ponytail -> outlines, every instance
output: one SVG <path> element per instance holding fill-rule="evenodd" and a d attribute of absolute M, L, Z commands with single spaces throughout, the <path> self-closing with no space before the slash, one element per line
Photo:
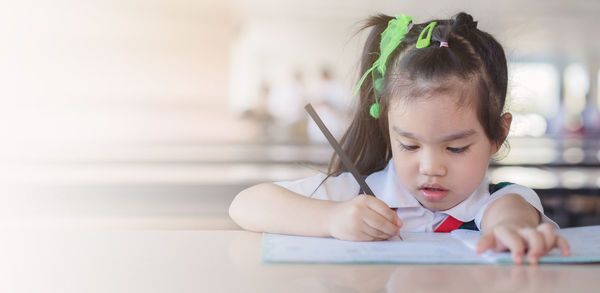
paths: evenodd
<path fill-rule="evenodd" d="M 370 174 L 384 168 L 392 155 L 390 147 L 386 115 L 382 115 L 377 119 L 372 118 L 369 111 L 372 104 L 376 103 L 376 98 L 374 92 L 373 78 L 366 78 L 359 89 L 359 102 L 354 114 L 354 118 L 340 142 L 343 149 L 361 174 Z M 378 57 L 379 47 L 381 40 L 381 34 L 386 28 L 389 22 L 393 17 L 381 14 L 369 18 L 361 30 L 371 28 L 364 47 L 361 60 L 360 72 L 363 73 L 369 70 Z M 330 176 L 336 176 L 347 171 L 336 154 L 334 154 L 330 161 L 328 172 Z M 386 113 L 385 109 L 380 109 L 380 113 Z"/>

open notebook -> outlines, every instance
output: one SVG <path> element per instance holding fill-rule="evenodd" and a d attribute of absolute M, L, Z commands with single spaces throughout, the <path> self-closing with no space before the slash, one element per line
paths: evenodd
<path fill-rule="evenodd" d="M 450 233 L 421 233 L 415 232 L 401 233 L 403 241 L 396 237 L 386 241 L 368 242 L 358 242 L 346 241 L 329 238 L 306 237 L 263 233 L 261 258 L 263 263 L 412 263 L 457 264 L 513 263 L 509 252 L 496 253 L 489 251 L 482 254 L 477 254 L 473 251 L 481 232 L 466 230 L 456 230 Z M 556 232 L 566 238 L 571 247 L 572 255 L 568 257 L 562 256 L 559 250 L 555 249 L 540 259 L 540 263 L 577 263 L 600 262 L 600 226 L 590 226 L 561 229 Z"/>

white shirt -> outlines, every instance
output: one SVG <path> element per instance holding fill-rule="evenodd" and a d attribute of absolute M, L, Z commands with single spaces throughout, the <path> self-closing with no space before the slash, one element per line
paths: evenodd
<path fill-rule="evenodd" d="M 377 197 L 392 208 L 397 208 L 397 213 L 403 224 L 401 231 L 424 232 L 433 232 L 449 215 L 462 222 L 474 221 L 479 230 L 484 211 L 489 204 L 507 194 L 517 194 L 539 211 L 542 216 L 542 222 L 548 222 L 558 228 L 557 224 L 544 215 L 540 199 L 532 189 L 518 184 L 511 184 L 496 191 L 490 195 L 489 190 L 490 181 L 487 176 L 469 197 L 457 205 L 447 210 L 441 211 L 432 211 L 422 206 L 418 201 L 400 182 L 397 178 L 392 159 L 385 168 L 366 177 L 367 183 Z M 323 200 L 342 201 L 350 200 L 359 194 L 360 187 L 350 172 L 345 172 L 336 177 L 330 177 L 320 187 L 319 184 L 326 178 L 326 174 L 320 174 L 310 177 L 294 181 L 274 182 L 278 185 L 305 196 Z"/>

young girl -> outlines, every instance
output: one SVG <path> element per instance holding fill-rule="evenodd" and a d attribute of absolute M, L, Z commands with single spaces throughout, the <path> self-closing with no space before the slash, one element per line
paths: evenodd
<path fill-rule="evenodd" d="M 540 200 L 534 191 L 526 187 L 511 183 L 491 184 L 486 174 L 490 158 L 499 150 L 509 132 L 512 116 L 503 112 L 507 87 L 507 64 L 502 47 L 492 36 L 478 29 L 472 17 L 463 12 L 450 19 L 415 24 L 410 16 L 402 15 L 394 17 L 379 15 L 369 19 L 365 28 L 373 27 L 366 42 L 362 60 L 363 76 L 358 85 L 360 101 L 352 122 L 341 141 L 342 146 L 376 196 L 363 196 L 358 184 L 335 155 L 331 161 L 328 175 L 321 174 L 296 181 L 260 184 L 249 188 L 237 195 L 230 207 L 230 217 L 245 230 L 312 236 L 329 236 L 345 240 L 363 241 L 384 240 L 399 234 L 399 231 L 448 232 L 458 228 L 468 228 L 483 231 L 476 250 L 478 254 L 489 249 L 510 250 L 515 263 L 522 264 L 526 249 L 528 262 L 534 264 L 552 248 L 559 247 L 564 255 L 570 254 L 569 244 L 555 233 L 556 224 L 544 215 Z"/>

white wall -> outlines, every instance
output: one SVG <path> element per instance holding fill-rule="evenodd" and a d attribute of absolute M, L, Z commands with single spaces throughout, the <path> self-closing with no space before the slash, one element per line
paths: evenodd
<path fill-rule="evenodd" d="M 63 0 L 59 1 L 27 0 L 0 3 L 0 121 L 1 152 L 3 158 L 26 157 L 48 157 L 70 151 L 81 151 L 83 147 L 99 144 L 144 141 L 161 141 L 227 139 L 235 136 L 205 122 L 222 118 L 224 127 L 240 127 L 229 116 L 227 109 L 229 51 L 237 19 L 227 1 L 163 1 L 159 0 L 93 1 Z"/>
<path fill-rule="evenodd" d="M 356 30 L 356 20 L 348 19 L 344 22 L 332 22 L 321 19 L 313 20 L 295 19 L 250 18 L 243 22 L 241 31 L 237 36 L 232 51 L 230 94 L 231 109 L 238 113 L 255 105 L 259 83 L 266 82 L 271 86 L 280 85 L 290 81 L 295 71 L 300 71 L 303 75 L 309 89 L 314 89 L 320 77 L 320 69 L 324 66 L 330 67 L 336 73 L 336 77 L 350 88 L 356 80 L 360 54 L 362 49 L 363 35 L 353 37 Z"/>

